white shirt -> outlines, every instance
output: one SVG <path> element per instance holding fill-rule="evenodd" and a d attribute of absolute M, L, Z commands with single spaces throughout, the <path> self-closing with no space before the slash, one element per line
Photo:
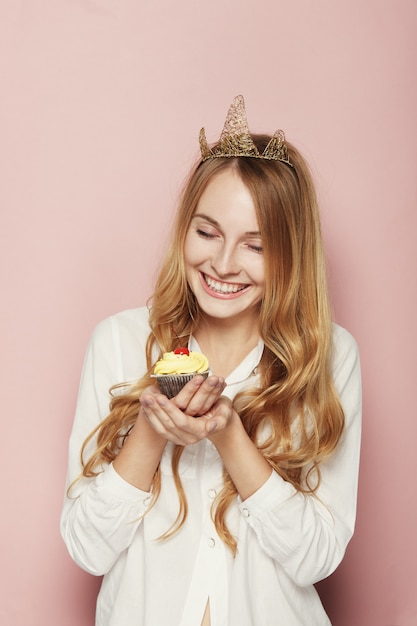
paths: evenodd
<path fill-rule="evenodd" d="M 185 447 L 179 468 L 189 507 L 188 517 L 182 529 L 168 540 L 158 542 L 158 537 L 168 530 L 178 514 L 178 496 L 173 480 L 170 460 L 172 445 L 168 442 L 161 461 L 162 491 L 156 504 L 145 517 L 151 495 L 122 480 L 110 463 L 96 478 L 82 478 L 65 499 L 61 522 L 61 532 L 71 556 L 80 567 L 93 574 L 104 576 L 97 603 L 96 626 L 200 626 L 206 603 L 210 597 L 211 626 L 324 626 L 330 623 L 313 585 L 333 572 L 341 561 L 354 528 L 361 428 L 361 389 L 359 359 L 356 343 L 347 331 L 334 324 L 334 345 L 333 376 L 346 415 L 346 428 L 335 454 L 321 466 L 322 480 L 316 498 L 299 493 L 275 472 L 259 490 L 243 502 L 237 497 L 228 514 L 227 525 L 239 542 L 236 558 L 218 536 L 210 515 L 210 506 L 222 484 L 222 462 L 214 446 L 207 440 Z M 79 455 L 83 440 L 109 413 L 109 388 L 116 383 L 138 380 L 146 372 L 145 345 L 149 332 L 147 308 L 122 312 L 101 322 L 94 331 L 85 359 L 69 452 L 68 485 L 81 473 Z M 261 342 L 227 379 L 226 392 L 232 399 L 237 392 L 257 381 L 251 375 L 261 356 L 263 347 Z M 87 457 L 94 447 L 93 441 L 87 451 Z"/>

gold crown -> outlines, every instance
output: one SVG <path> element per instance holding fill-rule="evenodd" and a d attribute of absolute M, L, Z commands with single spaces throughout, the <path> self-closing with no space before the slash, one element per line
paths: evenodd
<path fill-rule="evenodd" d="M 288 152 L 285 140 L 285 136 L 283 130 L 277 130 L 272 137 L 261 155 L 250 134 L 246 116 L 244 97 L 240 95 L 235 97 L 229 109 L 223 129 L 218 143 L 214 148 L 210 148 L 207 142 L 204 128 L 201 129 L 199 138 L 202 161 L 213 158 L 228 157 L 250 157 L 269 160 L 275 160 L 283 162 L 293 167 L 288 157 Z"/>

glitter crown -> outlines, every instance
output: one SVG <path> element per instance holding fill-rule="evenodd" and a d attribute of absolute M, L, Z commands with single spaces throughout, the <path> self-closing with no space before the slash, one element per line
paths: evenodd
<path fill-rule="evenodd" d="M 289 160 L 287 147 L 285 141 L 285 136 L 283 130 L 277 130 L 270 140 L 263 153 L 260 153 L 253 140 L 250 134 L 247 120 L 244 100 L 243 96 L 240 95 L 235 97 L 229 109 L 224 126 L 219 141 L 214 148 L 210 148 L 207 142 L 204 128 L 201 129 L 199 138 L 202 161 L 213 158 L 228 157 L 251 157 L 261 159 L 280 161 L 293 167 Z"/>

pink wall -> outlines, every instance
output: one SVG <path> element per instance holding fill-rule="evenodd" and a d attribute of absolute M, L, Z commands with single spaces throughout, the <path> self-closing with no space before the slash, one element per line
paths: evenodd
<path fill-rule="evenodd" d="M 210 141 L 216 139 L 232 96 L 244 93 L 253 131 L 283 128 L 311 161 L 319 188 L 336 316 L 358 339 L 362 354 L 364 386 L 364 432 L 357 532 L 337 573 L 319 587 L 335 626 L 414 626 L 417 622 L 415 448 L 417 425 L 414 394 L 416 369 L 416 110 L 416 58 L 417 14 L 415 0 L 299 0 L 213 0 L 204 4 L 190 0 L 153 2 L 129 0 L 4 0 L 0 6 L 0 138 L 1 180 L 0 184 L 2 297 L 1 305 L 2 469 L 0 623 L 16 626 L 91 626 L 97 582 L 72 564 L 59 537 L 58 526 L 66 467 L 66 452 L 83 352 L 91 330 L 100 319 L 117 310 L 142 304 L 150 293 L 153 273 L 165 240 L 180 183 L 197 153 L 198 130 L 204 123 Z"/>

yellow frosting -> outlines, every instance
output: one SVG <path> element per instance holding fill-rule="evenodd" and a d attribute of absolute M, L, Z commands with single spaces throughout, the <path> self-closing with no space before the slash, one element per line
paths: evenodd
<path fill-rule="evenodd" d="M 164 353 L 162 358 L 155 364 L 154 370 L 154 374 L 159 375 L 170 375 L 183 374 L 198 373 L 207 371 L 209 366 L 207 358 L 202 353 L 190 351 L 190 354 L 176 354 L 173 352 L 168 352 Z"/>

